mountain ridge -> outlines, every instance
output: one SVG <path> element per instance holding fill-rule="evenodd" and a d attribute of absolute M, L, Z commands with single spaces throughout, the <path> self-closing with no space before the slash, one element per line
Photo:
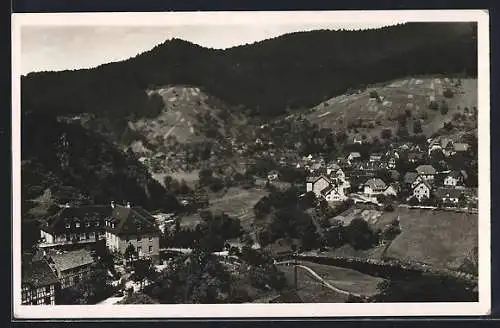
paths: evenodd
<path fill-rule="evenodd" d="M 470 24 L 424 23 L 409 23 L 401 25 L 360 31 L 335 31 L 321 30 L 292 33 L 250 44 L 224 49 L 210 49 L 179 39 L 167 40 L 148 51 L 126 60 L 102 65 L 95 68 L 70 71 L 32 73 L 22 77 L 22 91 L 23 111 L 33 110 L 59 114 L 88 112 L 111 116 L 126 116 L 132 113 L 140 115 L 149 100 L 145 90 L 155 86 L 174 84 L 185 84 L 194 85 L 235 107 L 244 107 L 254 114 L 267 116 L 281 114 L 287 109 L 294 109 L 312 106 L 349 88 L 407 75 L 433 73 L 475 75 L 477 68 L 476 52 L 476 30 L 470 31 Z"/>

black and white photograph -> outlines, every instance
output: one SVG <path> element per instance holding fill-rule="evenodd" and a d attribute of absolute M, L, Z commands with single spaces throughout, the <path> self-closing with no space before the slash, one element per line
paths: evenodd
<path fill-rule="evenodd" d="M 433 315 L 486 315 L 490 308 L 489 34 L 486 10 L 415 10 L 403 11 L 103 13 L 13 14 L 13 299 L 14 315 L 19 318 L 218 317 Z"/>

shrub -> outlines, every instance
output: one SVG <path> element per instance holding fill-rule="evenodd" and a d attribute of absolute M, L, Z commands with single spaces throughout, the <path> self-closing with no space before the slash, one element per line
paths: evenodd
<path fill-rule="evenodd" d="M 378 93 L 376 93 L 378 92 L 374 90 L 370 92 L 369 95 L 370 98 L 377 98 L 378 100 L 379 96 Z"/>
<path fill-rule="evenodd" d="M 413 130 L 414 134 L 417 134 L 422 133 L 423 129 L 422 131 L 422 124 L 420 120 L 416 120 L 414 121 Z"/>
<path fill-rule="evenodd" d="M 439 108 L 438 103 L 435 101 L 431 101 L 429 104 L 429 109 L 434 110 L 438 110 Z"/>
<path fill-rule="evenodd" d="M 454 94 L 452 90 L 448 88 L 449 89 L 447 89 L 443 92 L 443 96 L 446 98 L 451 98 L 455 95 Z"/>
<path fill-rule="evenodd" d="M 384 129 L 383 131 L 382 129 L 381 135 L 382 139 L 391 139 L 392 137 L 392 131 L 389 129 Z"/>
<path fill-rule="evenodd" d="M 447 114 L 449 109 L 448 105 L 446 101 L 442 101 L 440 107 L 440 111 L 442 115 L 446 115 Z"/>

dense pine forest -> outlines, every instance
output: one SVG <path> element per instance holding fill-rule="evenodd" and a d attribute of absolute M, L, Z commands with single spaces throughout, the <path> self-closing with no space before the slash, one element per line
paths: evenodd
<path fill-rule="evenodd" d="M 290 110 L 313 106 L 326 99 L 350 89 L 409 75 L 434 74 L 455 74 L 475 76 L 477 69 L 477 47 L 476 25 L 467 23 L 409 23 L 378 29 L 355 31 L 335 31 L 323 30 L 293 33 L 256 43 L 223 50 L 208 49 L 179 39 L 169 40 L 144 53 L 125 61 L 107 64 L 91 69 L 57 72 L 32 73 L 22 77 L 22 107 L 24 112 L 38 111 L 55 114 L 79 113 L 84 112 L 118 118 L 149 115 L 157 108 L 145 92 L 148 88 L 170 84 L 187 84 L 199 86 L 205 91 L 237 108 L 246 108 L 250 114 L 275 115 Z"/>

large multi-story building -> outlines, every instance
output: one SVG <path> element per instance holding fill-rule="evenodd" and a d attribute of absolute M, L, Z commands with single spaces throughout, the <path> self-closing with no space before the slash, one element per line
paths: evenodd
<path fill-rule="evenodd" d="M 107 206 L 102 205 L 82 206 L 75 207 L 65 206 L 57 213 L 46 220 L 41 227 L 41 241 L 39 245 L 42 248 L 63 248 L 70 245 L 89 245 L 105 238 L 107 247 L 112 251 L 124 253 L 129 244 L 133 245 L 140 257 L 149 257 L 154 260 L 159 259 L 159 240 L 161 232 L 156 223 L 156 219 L 144 209 L 136 206 L 131 207 L 129 203 L 125 206 L 112 203 Z"/>
<path fill-rule="evenodd" d="M 104 218 L 110 213 L 110 207 L 101 205 L 83 206 L 72 207 L 66 204 L 61 210 L 54 215 L 48 218 L 40 227 L 41 237 L 41 241 L 39 245 L 42 248 L 50 248 L 67 245 L 95 243 L 99 239 L 104 238 Z"/>
<path fill-rule="evenodd" d="M 129 245 L 133 245 L 139 257 L 145 257 L 150 258 L 155 262 L 159 261 L 159 240 L 161 233 L 156 223 L 156 218 L 140 207 L 132 207 L 128 204 L 128 206 L 112 205 L 112 210 L 110 216 L 105 219 L 105 231 L 106 245 L 110 250 L 124 254 Z"/>

